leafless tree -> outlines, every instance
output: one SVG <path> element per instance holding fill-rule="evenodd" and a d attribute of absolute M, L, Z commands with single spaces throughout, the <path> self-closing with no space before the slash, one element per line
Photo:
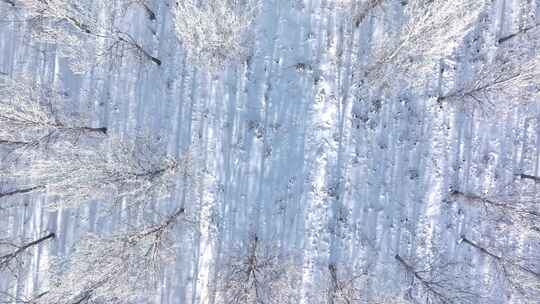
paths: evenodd
<path fill-rule="evenodd" d="M 300 282 L 301 277 L 293 261 L 281 257 L 264 247 L 256 236 L 251 239 L 248 251 L 241 255 L 231 256 L 227 258 L 223 269 L 219 272 L 217 277 L 216 302 L 226 304 L 254 303 L 257 304 L 277 304 L 298 303 L 298 294 L 295 288 Z"/>
<path fill-rule="evenodd" d="M 11 79 L 7 77 L 0 77 L 0 144 L 7 148 L 11 151 L 21 149 L 26 151 L 46 148 L 51 144 L 61 141 L 77 142 L 82 136 L 89 137 L 104 137 L 107 133 L 107 127 L 91 127 L 87 125 L 88 120 L 80 116 L 70 116 L 63 112 L 62 105 L 65 101 L 65 97 L 60 93 L 36 84 L 31 84 L 30 80 L 23 78 Z"/>
<path fill-rule="evenodd" d="M 341 264 L 336 265 L 335 263 L 328 264 L 328 274 L 324 278 L 322 284 L 326 285 L 322 288 L 325 292 L 326 303 L 331 304 L 356 304 L 365 303 L 366 299 L 362 295 L 361 284 L 364 276 L 360 274 L 356 274 L 353 270 Z"/>
<path fill-rule="evenodd" d="M 176 211 L 155 224 L 107 237 L 100 237 L 96 235 L 87 235 L 77 245 L 72 255 L 65 261 L 58 262 L 52 274 L 48 292 L 38 299 L 37 303 L 75 304 L 106 303 L 132 303 L 150 298 L 155 287 L 155 283 L 162 264 L 170 260 L 174 255 L 171 240 L 171 231 L 182 219 L 184 215 L 184 209 L 179 207 Z"/>
<path fill-rule="evenodd" d="M 465 244 L 472 247 L 479 252 L 487 257 L 494 265 L 497 274 L 505 285 L 512 291 L 516 293 L 516 296 L 520 299 L 519 303 L 530 304 L 536 303 L 540 297 L 540 255 L 522 255 L 513 250 L 510 252 L 505 252 L 503 245 L 497 249 L 488 247 L 470 239 L 463 235 L 460 240 L 460 243 Z"/>
<path fill-rule="evenodd" d="M 455 273 L 455 268 L 459 264 L 448 262 L 439 262 L 439 261 L 427 263 L 415 262 L 396 254 L 395 258 L 409 276 L 411 281 L 411 287 L 409 297 L 419 303 L 432 304 L 458 304 L 477 303 L 479 294 L 474 289 L 472 282 L 468 282 L 464 279 L 463 274 L 459 272 Z"/>
<path fill-rule="evenodd" d="M 50 207 L 72 207 L 91 200 L 100 199 L 113 203 L 120 202 L 124 199 L 131 204 L 137 204 L 160 198 L 169 194 L 175 182 L 175 177 L 181 175 L 190 175 L 188 157 L 178 159 L 168 156 L 159 145 L 155 145 L 151 140 L 143 139 L 129 143 L 113 137 L 94 149 L 82 148 L 65 143 L 55 149 L 55 154 L 45 158 L 37 158 L 29 164 L 10 166 L 3 175 L 16 186 L 15 190 L 0 193 L 0 197 L 11 196 L 24 193 L 32 193 L 45 190 L 53 199 Z"/>
<path fill-rule="evenodd" d="M 26 13 L 35 37 L 40 41 L 57 45 L 62 56 L 68 59 L 71 64 L 72 70 L 76 73 L 82 73 L 97 64 L 105 60 L 108 56 L 121 54 L 124 50 L 135 56 L 160 66 L 162 62 L 147 50 L 127 31 L 115 26 L 114 21 L 115 9 L 112 9 L 116 1 L 99 1 L 45 0 L 20 0 L 21 6 Z M 96 11 L 106 12 L 105 16 L 100 16 Z"/>
<path fill-rule="evenodd" d="M 463 103 L 476 105 L 485 109 L 489 107 L 494 108 L 495 104 L 500 105 L 499 100 L 504 100 L 507 107 L 512 107 L 517 103 L 521 103 L 532 101 L 540 95 L 540 57 L 536 55 L 532 58 L 521 55 L 515 55 L 501 54 L 491 62 L 485 63 L 475 75 L 459 87 L 452 89 L 437 98 L 439 103 Z"/>
<path fill-rule="evenodd" d="M 55 233 L 49 233 L 35 240 L 27 241 L 18 241 L 11 238 L 0 238 L 0 273 L 3 272 L 8 271 L 12 273 L 16 273 L 16 268 L 20 267 L 24 261 L 25 255 L 30 249 L 43 243 L 51 239 L 55 238 Z"/>
<path fill-rule="evenodd" d="M 258 8 L 258 0 L 227 0 L 207 1 L 185 0 L 176 2 L 175 22 L 176 32 L 179 39 L 183 44 L 193 62 L 210 69 L 217 69 L 230 62 L 241 62 L 249 56 L 249 51 L 252 38 L 250 28 L 256 16 Z"/>
<path fill-rule="evenodd" d="M 382 88 L 390 86 L 394 80 L 401 76 L 423 75 L 433 69 L 434 65 L 442 59 L 451 55 L 480 13 L 484 6 L 484 1 L 478 1 L 460 0 L 456 1 L 436 0 L 413 0 L 408 2 L 406 12 L 408 19 L 397 36 L 394 43 L 389 44 L 387 39 L 382 39 L 380 45 L 375 44 L 372 54 L 373 59 L 370 63 L 357 66 L 357 86 L 368 88 Z"/>
<path fill-rule="evenodd" d="M 48 232 L 41 237 L 34 239 L 25 238 L 16 236 L 10 236 L 0 237 L 0 277 L 7 280 L 7 282 L 13 282 L 25 275 L 29 269 L 29 259 L 32 255 L 35 249 L 46 244 L 55 239 L 55 233 Z M 11 284 L 7 284 L 2 286 L 0 290 L 0 303 L 5 304 L 18 303 L 16 304 L 31 303 L 35 303 L 34 300 L 38 298 L 41 294 L 37 294 L 31 297 L 24 297 L 16 294 L 13 290 L 15 286 Z M 3 231 L 4 235 L 9 235 Z"/>
<path fill-rule="evenodd" d="M 481 208 L 484 214 L 483 220 L 495 222 L 498 225 L 509 225 L 517 229 L 518 232 L 525 233 L 529 232 L 540 233 L 540 202 L 534 198 L 529 199 L 517 198 L 508 198 L 504 199 L 498 198 L 489 198 L 477 195 L 473 193 L 465 193 L 458 190 L 452 190 L 450 194 L 451 198 L 463 200 L 469 206 Z"/>
<path fill-rule="evenodd" d="M 353 22 L 357 28 L 360 24 L 361 24 L 372 11 L 381 6 L 387 0 L 368 0 L 362 2 L 354 15 L 353 20 Z"/>

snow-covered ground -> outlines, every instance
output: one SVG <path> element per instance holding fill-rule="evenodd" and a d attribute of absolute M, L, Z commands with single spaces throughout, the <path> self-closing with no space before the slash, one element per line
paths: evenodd
<path fill-rule="evenodd" d="M 470 79 L 480 55 L 489 57 L 497 39 L 519 30 L 523 24 L 540 23 L 540 1 L 493 0 L 452 54 L 453 67 L 440 73 L 435 68 L 424 80 L 412 79 L 416 89 L 401 81 L 391 91 L 362 93 L 364 89 L 353 82 L 358 66 L 370 62 L 370 47 L 378 37 L 391 37 L 403 22 L 404 1 L 388 0 L 384 6 L 374 9 L 358 27 L 352 23 L 346 1 L 316 0 L 263 0 L 254 25 L 255 40 L 249 61 L 226 66 L 223 70 L 211 71 L 192 63 L 174 32 L 173 0 L 150 0 L 157 19 L 151 22 L 143 10 L 133 7 L 122 18 L 122 26 L 163 62 L 160 67 L 130 59 L 113 58 L 83 74 L 72 74 L 65 59 L 59 56 L 55 46 L 32 43 L 26 23 L 0 20 L 0 72 L 9 75 L 30 75 L 34 81 L 65 91 L 73 108 L 92 116 L 94 127 L 107 126 L 110 134 L 127 137 L 142 133 L 162 142 L 173 156 L 189 151 L 201 180 L 194 194 L 175 193 L 165 209 L 184 206 L 187 213 L 198 219 L 194 226 L 177 228 L 175 234 L 177 260 L 165 267 L 156 301 L 162 303 L 214 303 L 212 281 L 227 253 L 245 245 L 253 236 L 280 249 L 281 256 L 294 256 L 302 266 L 302 281 L 298 289 L 301 303 L 319 303 L 322 297 L 316 290 L 329 264 L 344 265 L 365 277 L 360 286 L 365 299 L 387 296 L 408 297 L 411 277 L 395 257 L 417 258 L 424 267 L 430 260 L 461 262 L 471 267 L 453 269 L 463 281 L 480 285 L 489 297 L 476 303 L 524 303 L 502 290 L 496 267 L 479 251 L 463 243 L 462 236 L 487 246 L 501 241 L 517 250 L 540 251 L 538 240 L 482 220 L 482 210 L 449 195 L 454 190 L 489 197 L 509 195 L 536 196 L 537 182 L 515 176 L 522 173 L 540 177 L 540 104 L 537 100 L 509 106 L 502 100 L 495 101 L 510 110 L 484 112 L 461 104 L 440 106 L 430 92 L 451 88 Z M 26 196 L 17 208 L 0 209 L 0 226 L 10 234 L 38 238 L 45 231 L 54 231 L 58 236 L 52 245 L 35 248 L 30 271 L 16 281 L 0 280 L 0 289 L 19 283 L 18 295 L 39 293 L 51 257 L 68 255 L 78 238 L 86 232 L 110 234 L 128 214 L 119 211 L 112 217 L 95 217 L 100 202 L 52 212 L 43 207 L 47 202 L 43 196 Z M 0 1 L 0 19 L 9 19 L 10 6 Z M 533 38 L 517 37 L 513 44 Z M 18 197 L 8 201 L 18 203 Z"/>

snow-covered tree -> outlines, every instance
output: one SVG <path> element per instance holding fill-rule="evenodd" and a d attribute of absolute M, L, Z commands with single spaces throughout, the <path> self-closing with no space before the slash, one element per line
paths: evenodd
<path fill-rule="evenodd" d="M 45 191 L 52 197 L 51 207 L 73 207 L 91 200 L 101 200 L 113 203 L 121 202 L 124 198 L 129 204 L 144 203 L 168 195 L 173 187 L 177 176 L 190 174 L 188 166 L 188 158 L 177 159 L 169 156 L 149 139 L 143 139 L 129 143 L 113 137 L 95 149 L 81 148 L 69 143 L 64 143 L 55 149 L 55 154 L 49 157 L 36 159 L 28 165 L 19 166 L 15 165 L 6 169 L 5 178 L 17 185 L 16 190 L 1 193 L 0 197 L 30 192 Z"/>
<path fill-rule="evenodd" d="M 4 237 L 0 237 L 0 273 L 7 272 L 16 273 L 17 269 L 21 267 L 29 250 L 47 241 L 55 238 L 55 233 L 47 233 L 47 234 L 37 239 L 33 240 L 16 240 L 12 238 Z"/>
<path fill-rule="evenodd" d="M 497 108 L 511 108 L 517 104 L 534 101 L 540 94 L 540 56 L 536 55 L 531 58 L 521 55 L 511 55 L 509 56 L 501 54 L 492 61 L 485 64 L 473 76 L 457 88 L 452 89 L 438 97 L 437 101 L 442 104 L 447 103 L 459 103 L 476 106 L 482 109 Z M 500 101 L 504 101 L 502 105 Z"/>
<path fill-rule="evenodd" d="M 493 264 L 496 272 L 494 280 L 501 282 L 515 297 L 519 299 L 518 303 L 529 304 L 537 303 L 540 298 L 540 256 L 537 252 L 532 254 L 520 254 L 516 248 L 506 248 L 506 246 L 499 246 L 493 247 L 484 245 L 479 242 L 473 240 L 462 234 L 460 243 L 473 247 L 478 252 L 487 257 L 489 262 Z"/>
<path fill-rule="evenodd" d="M 296 264 L 289 257 L 281 257 L 271 249 L 261 244 L 260 240 L 255 236 L 250 241 L 249 248 L 243 254 L 233 255 L 226 257 L 225 261 L 218 271 L 216 286 L 216 303 L 223 304 L 242 304 L 246 303 L 265 304 L 289 304 L 298 303 L 298 293 L 295 287 L 300 285 L 301 278 L 301 274 Z"/>
<path fill-rule="evenodd" d="M 61 56 L 67 58 L 71 65 L 72 69 L 75 73 L 83 73 L 93 66 L 102 62 L 109 57 L 122 56 L 126 53 L 153 63 L 159 66 L 162 62 L 154 56 L 132 35 L 126 30 L 114 25 L 116 1 L 92 1 L 70 0 L 20 0 L 20 5 L 26 13 L 32 29 L 34 38 L 40 41 L 57 45 Z"/>
<path fill-rule="evenodd" d="M 61 141 L 77 142 L 83 136 L 103 137 L 108 132 L 106 127 L 90 127 L 88 121 L 83 117 L 66 115 L 62 108 L 66 98 L 60 93 L 36 84 L 31 84 L 30 80 L 22 78 L 12 79 L 5 77 L 0 77 L 0 144 L 11 150 L 19 149 L 26 150 L 37 150 L 41 148 L 46 148 L 51 144 Z"/>
<path fill-rule="evenodd" d="M 328 267 L 328 273 L 321 282 L 323 286 L 317 288 L 324 291 L 323 295 L 327 304 L 350 304 L 361 303 L 366 300 L 362 293 L 361 286 L 362 281 L 365 277 L 361 274 L 356 274 L 353 270 L 341 264 L 337 266 L 336 264 L 330 264 Z"/>
<path fill-rule="evenodd" d="M 468 32 L 484 6 L 484 1 L 459 0 L 455 1 L 439 0 L 410 0 L 405 11 L 407 20 L 402 26 L 401 30 L 397 35 L 396 39 L 388 39 L 392 37 L 383 37 L 374 45 L 369 63 L 357 66 L 356 76 L 358 85 L 367 88 L 383 88 L 391 85 L 399 77 L 408 76 L 408 79 L 425 75 L 431 71 L 441 59 L 447 57 L 452 54 L 462 39 Z"/>
<path fill-rule="evenodd" d="M 410 287 L 408 295 L 415 303 L 438 304 L 469 304 L 477 303 L 479 294 L 475 289 L 474 282 L 467 281 L 464 272 L 455 269 L 460 265 L 456 263 L 437 261 L 427 263 L 416 258 L 405 258 L 396 253 L 395 259 L 401 266 L 410 280 Z"/>
<path fill-rule="evenodd" d="M 130 303 L 139 303 L 152 298 L 160 268 L 164 263 L 170 261 L 174 256 L 174 249 L 171 240 L 171 233 L 176 225 L 181 221 L 184 214 L 184 208 L 178 208 L 174 213 L 167 216 L 157 223 L 146 227 L 119 233 L 109 237 L 102 237 L 95 235 L 87 235 L 79 241 L 73 253 L 64 261 L 58 261 L 52 271 L 47 294 L 38 299 L 37 303 L 80 304 L 109 303 L 113 304 Z"/>
<path fill-rule="evenodd" d="M 25 296 L 17 292 L 21 285 L 16 284 L 17 280 L 29 274 L 31 262 L 31 258 L 35 252 L 54 241 L 55 237 L 55 233 L 49 232 L 40 233 L 43 236 L 32 238 L 13 235 L 4 231 L 0 231 L 0 279 L 7 280 L 7 284 L 0 284 L 0 303 L 4 304 L 19 303 L 35 303 L 34 300 L 43 295 L 43 293 L 37 293 L 31 296 Z"/>
<path fill-rule="evenodd" d="M 257 13 L 258 1 L 252 0 L 223 0 L 211 1 L 185 0 L 176 2 L 175 23 L 176 32 L 191 60 L 201 67 L 206 67 L 212 70 L 221 67 L 230 62 L 241 62 L 249 56 L 250 46 L 253 38 L 251 28 Z"/>
<path fill-rule="evenodd" d="M 510 197 L 505 198 L 497 197 L 490 198 L 471 193 L 467 193 L 456 190 L 452 190 L 451 194 L 451 198 L 457 199 L 463 202 L 468 206 L 478 208 L 482 213 L 482 221 L 495 223 L 498 226 L 510 226 L 512 231 L 516 231 L 520 234 L 533 233 L 540 233 L 540 202 L 536 197 L 526 198 L 522 197 L 518 198 Z"/>

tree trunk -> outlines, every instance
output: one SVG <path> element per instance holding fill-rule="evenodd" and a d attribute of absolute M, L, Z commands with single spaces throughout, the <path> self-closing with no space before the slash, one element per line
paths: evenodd
<path fill-rule="evenodd" d="M 83 127 L 80 129 L 86 131 L 84 132 L 95 133 L 100 133 L 107 134 L 108 130 L 106 127 L 95 128 L 89 127 Z"/>
<path fill-rule="evenodd" d="M 532 180 L 536 182 L 540 182 L 540 177 L 526 174 L 519 174 L 519 176 L 523 179 L 528 179 Z"/>
<path fill-rule="evenodd" d="M 55 233 L 52 232 L 47 235 L 29 243 L 24 245 L 21 247 L 20 247 L 18 251 L 23 251 L 29 248 L 39 244 L 49 239 L 54 238 L 56 237 Z"/>
<path fill-rule="evenodd" d="M 14 1 L 10 0 L 1 0 L 1 1 L 10 5 L 13 7 L 17 6 L 16 5 Z"/>
<path fill-rule="evenodd" d="M 28 249 L 41 243 L 49 239 L 54 238 L 56 237 L 55 233 L 51 233 L 36 240 L 30 242 L 19 247 L 13 252 L 0 256 L 0 270 L 1 270 L 8 267 L 10 262 L 17 258 L 18 256 Z"/>
<path fill-rule="evenodd" d="M 463 242 L 468 244 L 473 247 L 487 255 L 497 260 L 501 260 L 502 258 L 499 256 L 492 253 L 486 249 L 482 247 L 474 242 L 468 239 L 464 236 L 461 237 L 461 238 Z"/>
<path fill-rule="evenodd" d="M 39 190 L 41 190 L 45 188 L 45 186 L 41 185 L 40 186 L 36 186 L 27 188 L 19 189 L 11 191 L 5 192 L 0 193 L 0 198 L 12 196 L 20 194 L 24 194 L 33 192 Z"/>
<path fill-rule="evenodd" d="M 123 42 L 137 49 L 141 55 L 147 59 L 148 59 L 155 63 L 156 65 L 161 66 L 162 62 L 157 58 L 152 56 L 131 37 L 127 33 L 128 39 L 122 38 L 124 37 L 118 37 L 119 41 Z"/>
<path fill-rule="evenodd" d="M 531 30 L 532 30 L 538 27 L 540 24 L 536 24 L 536 25 L 531 26 L 523 29 L 515 33 L 510 34 L 499 39 L 497 43 L 501 44 L 515 37 L 520 35 L 525 34 Z"/>
<path fill-rule="evenodd" d="M 145 10 L 146 13 L 149 19 L 152 21 L 156 20 L 156 16 L 154 12 L 149 8 L 149 6 L 144 3 L 141 3 L 141 4 Z"/>
<path fill-rule="evenodd" d="M 24 146 L 30 144 L 29 142 L 18 141 L 4 140 L 0 140 L 0 145 L 4 145 L 19 146 Z"/>

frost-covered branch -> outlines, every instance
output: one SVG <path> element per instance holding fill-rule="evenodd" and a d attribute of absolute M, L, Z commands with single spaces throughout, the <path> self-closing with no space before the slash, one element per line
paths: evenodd
<path fill-rule="evenodd" d="M 250 28 L 255 18 L 258 7 L 258 1 L 250 0 L 241 1 L 233 0 L 202 1 L 194 0 L 185 0 L 176 2 L 175 23 L 176 32 L 179 39 L 183 44 L 190 59 L 199 65 L 214 69 L 219 68 L 232 61 L 241 62 L 248 57 L 252 38 Z"/>
<path fill-rule="evenodd" d="M 50 286 L 47 294 L 40 299 L 37 303 L 74 304 L 99 303 L 132 303 L 151 298 L 161 265 L 173 257 L 171 240 L 171 232 L 184 214 L 184 208 L 178 208 L 174 213 L 166 217 L 156 224 L 145 228 L 118 234 L 110 237 L 100 237 L 96 235 L 88 235 L 81 240 L 68 260 L 63 263 L 59 263 L 52 275 Z"/>

